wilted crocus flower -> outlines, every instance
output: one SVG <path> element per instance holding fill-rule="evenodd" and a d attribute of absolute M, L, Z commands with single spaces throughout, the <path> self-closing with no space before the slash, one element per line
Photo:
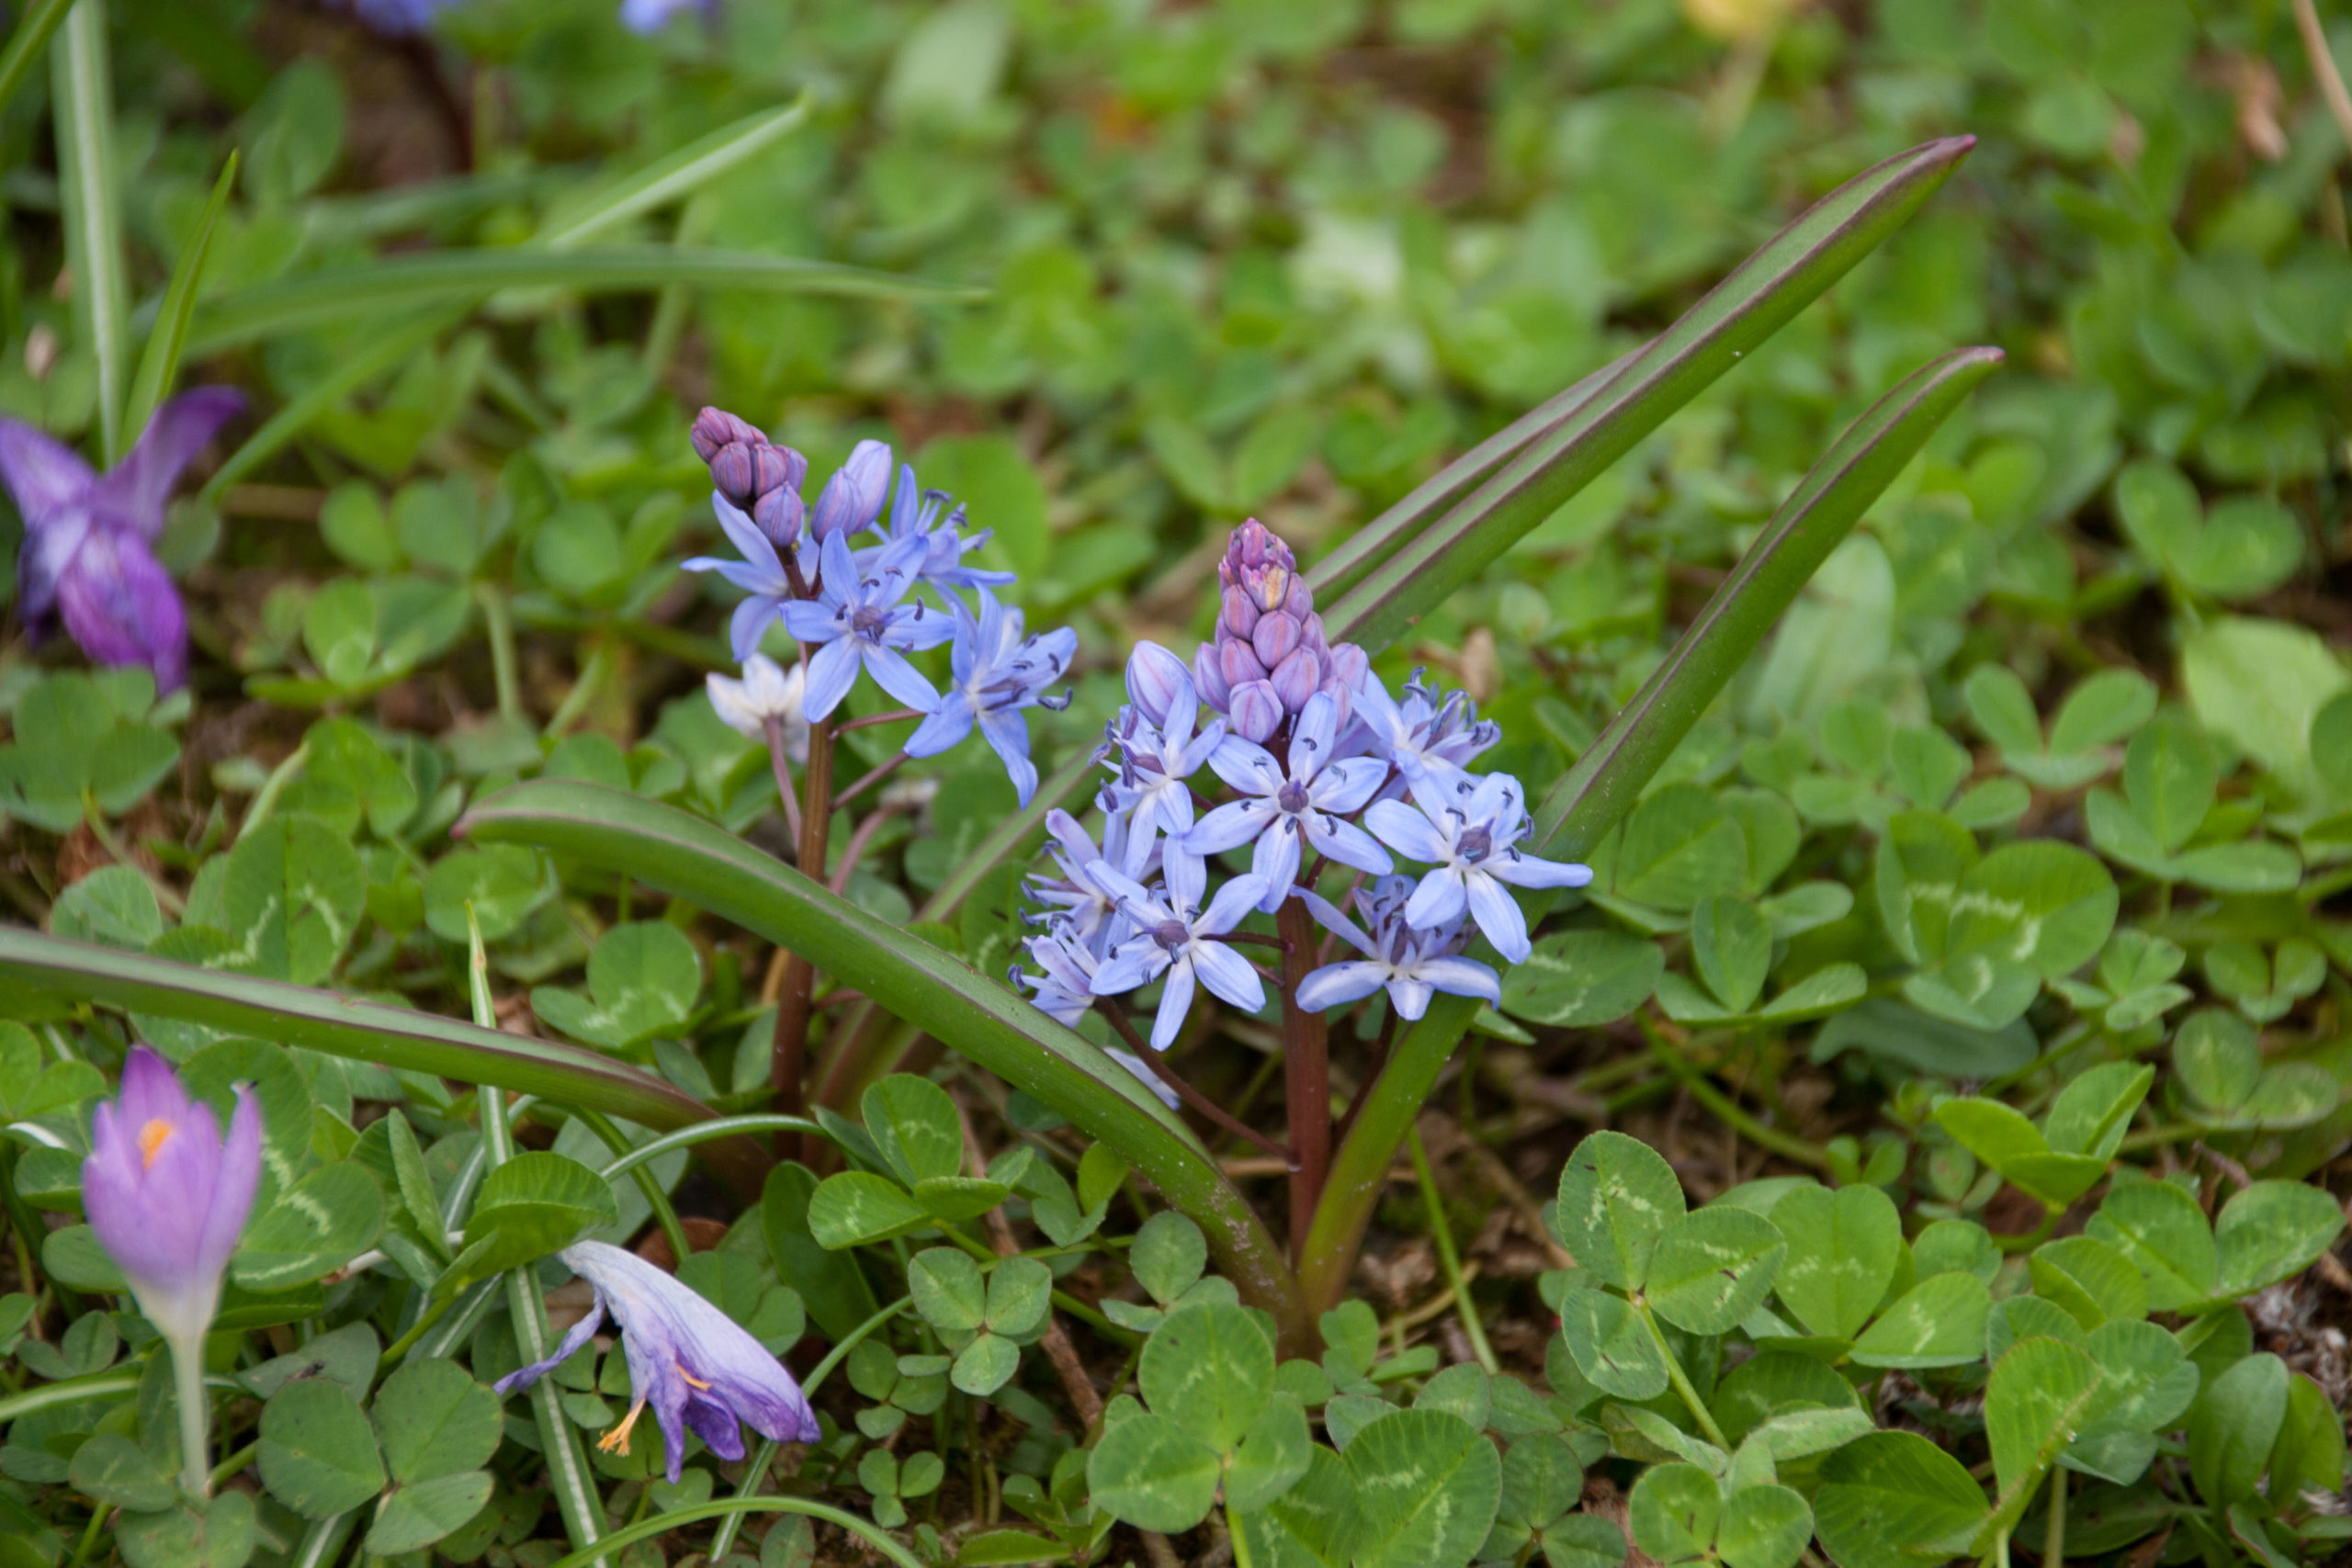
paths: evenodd
<path fill-rule="evenodd" d="M 1593 879 L 1589 867 L 1523 855 L 1514 847 L 1530 829 L 1519 782 L 1508 775 L 1495 774 L 1477 780 L 1442 781 L 1426 776 L 1411 784 L 1413 805 L 1393 800 L 1374 801 L 1363 818 L 1374 833 L 1401 855 L 1431 865 L 1407 904 L 1404 917 L 1415 930 L 1430 930 L 1461 919 L 1466 911 L 1499 953 L 1513 963 L 1524 962 L 1532 950 L 1522 912 L 1502 884 L 1532 888 L 1581 887 Z"/>
<path fill-rule="evenodd" d="M 1330 761 L 1338 723 L 1338 708 L 1328 694 L 1317 693 L 1306 704 L 1289 743 L 1286 767 L 1260 746 L 1229 736 L 1211 757 L 1211 767 L 1244 798 L 1215 808 L 1184 835 L 1182 847 L 1190 854 L 1214 854 L 1254 841 L 1252 871 L 1267 883 L 1261 910 L 1271 912 L 1287 897 L 1302 864 L 1302 844 L 1340 863 L 1380 874 L 1394 868 L 1389 856 L 1364 829 L 1342 818 L 1364 807 L 1388 776 L 1389 763 L 1374 756 Z"/>
<path fill-rule="evenodd" d="M 959 743 L 977 727 L 1005 764 L 1022 807 L 1027 807 L 1039 776 L 1029 756 L 1029 733 L 1020 710 L 1035 705 L 1067 705 L 1067 694 L 1057 702 L 1044 691 L 1067 670 L 1077 650 L 1077 635 L 1070 627 L 1026 637 L 1022 612 L 1001 606 L 986 587 L 978 587 L 981 612 L 976 619 L 960 600 L 950 601 L 956 628 L 950 654 L 953 682 L 902 748 L 910 757 L 932 757 Z"/>
<path fill-rule="evenodd" d="M 774 1442 L 816 1442 L 821 1434 L 813 1410 L 792 1375 L 743 1328 L 679 1280 L 622 1248 L 597 1241 L 582 1241 L 555 1255 L 594 1290 L 594 1303 L 546 1359 L 512 1372 L 493 1385 L 501 1395 L 528 1385 L 574 1353 L 595 1333 L 608 1311 L 620 1325 L 634 1401 L 624 1419 L 599 1440 L 600 1449 L 626 1452 L 632 1427 L 650 1403 L 666 1443 L 668 1481 L 679 1483 L 688 1426 L 721 1461 L 739 1461 L 745 1455 L 738 1420 Z"/>
<path fill-rule="evenodd" d="M 82 1166 L 83 1202 L 92 1232 L 123 1274 L 136 1301 L 173 1351 L 183 1433 L 184 1484 L 199 1496 L 208 1485 L 202 1355 L 204 1338 L 218 1308 L 223 1276 L 254 1204 L 260 1174 L 262 1125 L 258 1103 L 242 1085 L 225 1141 L 210 1107 L 190 1099 L 170 1066 L 152 1049 L 139 1044 L 130 1052 L 116 1100 L 99 1103 L 93 1115 L 92 1151 Z"/>
<path fill-rule="evenodd" d="M 928 713 L 938 704 L 938 694 L 903 653 L 934 648 L 955 636 L 951 617 L 919 602 L 904 604 L 922 547 L 911 540 L 889 547 L 872 564 L 870 574 L 862 576 L 842 532 L 823 536 L 819 600 L 793 602 L 782 607 L 786 628 L 798 641 L 818 646 L 810 656 L 806 713 L 812 722 L 827 718 L 854 686 L 861 662 L 886 692 L 909 705 Z"/>
<path fill-rule="evenodd" d="M 1369 667 L 1363 650 L 1351 644 L 1330 645 L 1293 553 L 1285 543 L 1252 518 L 1234 530 L 1218 570 L 1223 594 L 1214 643 L 1203 645 L 1194 660 L 1194 677 L 1203 699 L 1229 719 L 1232 732 L 1261 746 L 1317 692 L 1329 694 L 1338 705 L 1343 728 L 1351 714 L 1353 690 Z"/>
<path fill-rule="evenodd" d="M 724 722 L 746 738 L 764 743 L 771 720 L 779 727 L 786 754 L 795 763 L 807 761 L 809 728 L 804 711 L 806 667 L 797 663 L 787 671 L 763 654 L 755 652 L 743 663 L 741 681 L 712 673 L 707 676 L 707 691 L 714 710 Z"/>
<path fill-rule="evenodd" d="M 102 665 L 144 665 L 153 671 L 160 692 L 185 684 L 187 655 L 185 613 L 175 589 L 151 549 L 164 526 L 166 501 L 182 470 L 219 429 L 244 405 L 242 394 L 229 388 L 205 388 L 175 397 L 159 407 L 144 433 L 116 468 L 100 476 L 67 446 L 28 423 L 0 418 L 0 474 L 25 521 L 25 535 L 18 563 L 18 611 L 34 637 L 43 636 L 58 619 L 86 655 Z"/>
<path fill-rule="evenodd" d="M 1415 885 L 1408 878 L 1391 875 L 1354 898 L 1358 908 L 1372 924 L 1368 934 L 1337 908 L 1304 887 L 1295 889 L 1318 922 L 1364 956 L 1318 967 L 1302 977 L 1295 995 L 1299 1008 L 1320 1012 L 1363 998 L 1385 987 L 1398 1017 L 1409 1021 L 1420 1020 L 1435 992 L 1475 998 L 1499 1006 L 1499 979 L 1490 966 L 1459 955 L 1464 935 L 1460 919 L 1429 931 L 1414 931 L 1404 915 Z"/>
<path fill-rule="evenodd" d="M 1225 884 L 1204 911 L 1199 902 L 1205 890 L 1205 863 L 1181 853 L 1168 861 L 1164 889 L 1152 893 L 1102 860 L 1089 868 L 1093 876 L 1120 894 L 1123 911 L 1137 929 L 1097 967 L 1091 985 L 1096 996 L 1118 995 L 1138 988 L 1164 974 L 1167 978 L 1148 1043 L 1162 1052 L 1175 1040 L 1199 983 L 1234 1006 L 1254 1013 L 1263 1009 L 1264 990 L 1257 971 L 1230 946 L 1215 939 L 1232 931 L 1259 902 L 1266 885 L 1255 874 L 1244 874 Z"/>

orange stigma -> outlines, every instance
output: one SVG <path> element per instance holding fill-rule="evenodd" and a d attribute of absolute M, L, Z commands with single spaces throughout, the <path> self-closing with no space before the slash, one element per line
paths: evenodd
<path fill-rule="evenodd" d="M 151 1167 L 175 1129 L 172 1123 L 163 1119 L 150 1119 L 141 1128 L 137 1140 L 142 1160 L 142 1168 Z"/>
<path fill-rule="evenodd" d="M 645 1406 L 645 1401 L 641 1399 L 632 1404 L 622 1421 L 600 1438 L 597 1446 L 600 1451 L 628 1454 L 630 1431 Z"/>

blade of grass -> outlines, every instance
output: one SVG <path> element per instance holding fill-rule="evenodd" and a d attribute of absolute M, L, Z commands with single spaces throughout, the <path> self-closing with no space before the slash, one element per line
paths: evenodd
<path fill-rule="evenodd" d="M 37 0 L 25 11 L 0 50 L 0 109 L 5 107 L 34 70 L 72 6 L 74 0 Z"/>
<path fill-rule="evenodd" d="M 204 308 L 192 332 L 190 353 L 206 355 L 305 326 L 395 309 L 462 300 L 470 306 L 511 288 L 594 291 L 655 289 L 676 284 L 757 292 L 792 292 L 873 298 L 969 300 L 984 292 L 851 265 L 745 251 L 643 244 L 556 250 L 533 246 L 450 249 L 378 257 L 361 265 L 296 274 L 223 297 Z"/>
<path fill-rule="evenodd" d="M 1257 1216 L 1184 1124 L 1134 1077 L 1078 1033 L 1052 1021 L 1000 984 L 981 978 L 951 955 L 872 915 L 752 845 L 686 812 L 621 791 L 575 782 L 541 780 L 508 788 L 471 809 L 452 831 L 471 841 L 527 843 L 621 873 L 793 950 L 842 984 L 889 1000 L 889 1010 L 1013 1084 L 1046 1100 L 1087 1134 L 1109 1144 L 1203 1227 L 1225 1270 L 1248 1300 L 1274 1313 L 1284 1342 L 1295 1342 L 1306 1327 L 1281 1253 Z"/>
<path fill-rule="evenodd" d="M 2003 362 L 1997 348 L 1970 348 L 1946 355 L 1914 374 L 1861 416 L 1804 478 L 1645 684 L 1546 797 L 1537 813 L 1529 848 L 1548 858 L 1577 860 L 1588 854 L 1635 803 L 1643 788 L 1832 551 L 1963 397 Z M 1299 1285 L 1311 1312 L 1337 1304 L 1396 1151 L 1476 1010 L 1476 1001 L 1441 996 L 1396 1044 L 1332 1164 L 1330 1179 L 1303 1250 Z"/>
<path fill-rule="evenodd" d="M 1467 498 L 1396 548 L 1323 612 L 1329 636 L 1385 648 L 1419 615 L 1448 598 L 1665 420 L 1768 338 L 1884 240 L 1944 181 L 1974 144 L 1972 137 L 1954 137 L 1917 147 L 1857 175 L 1800 216 L 1548 432 L 1512 457 Z"/>
<path fill-rule="evenodd" d="M 0 998 L 13 1009 L 56 998 L 180 1019 L 353 1059 L 527 1092 L 667 1131 L 714 1119 L 711 1110 L 653 1075 L 594 1052 L 276 981 L 231 975 L 113 949 L 69 942 L 17 928 L 0 926 Z M 731 1187 L 757 1195 L 771 1161 L 756 1141 L 739 1135 L 705 1144 L 703 1157 Z"/>
<path fill-rule="evenodd" d="M 775 145 L 805 123 L 812 112 L 812 96 L 806 91 L 791 105 L 742 118 L 573 203 L 561 204 L 542 223 L 533 243 L 556 250 L 573 249 L 668 203 L 681 200 Z"/>
<path fill-rule="evenodd" d="M 122 426 L 133 438 L 143 430 L 174 380 L 186 342 L 215 225 L 224 209 L 240 164 L 240 152 L 232 150 L 218 180 L 202 218 L 170 276 L 129 393 Z"/>
<path fill-rule="evenodd" d="M 129 316 L 114 142 L 110 72 L 104 0 L 75 0 L 51 56 L 56 148 L 60 167 L 60 191 L 76 323 L 96 363 L 102 455 L 107 467 L 119 459 L 126 446 L 123 426 Z"/>

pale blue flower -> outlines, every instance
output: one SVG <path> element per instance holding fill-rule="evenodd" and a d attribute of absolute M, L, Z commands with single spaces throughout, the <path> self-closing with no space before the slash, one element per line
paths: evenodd
<path fill-rule="evenodd" d="M 750 595 L 735 609 L 730 625 L 730 646 L 737 663 L 745 663 L 753 656 L 769 624 L 783 617 L 785 607 L 794 602 L 791 583 L 775 544 L 752 518 L 715 491 L 712 498 L 713 510 L 727 537 L 744 558 L 739 561 L 711 557 L 695 557 L 684 561 L 682 570 L 698 572 L 714 570 Z M 805 545 L 801 552 L 804 568 L 809 558 Z"/>
<path fill-rule="evenodd" d="M 810 657 L 805 711 L 811 723 L 827 718 L 853 687 L 861 664 L 892 697 L 927 713 L 939 704 L 938 694 L 903 654 L 937 647 L 955 635 L 951 616 L 919 602 L 902 603 L 915 581 L 913 572 L 922 547 L 917 541 L 901 541 L 873 560 L 871 571 L 861 575 L 843 533 L 836 531 L 822 539 L 818 600 L 786 603 L 781 609 L 787 631 L 800 642 L 817 646 Z"/>
<path fill-rule="evenodd" d="M 977 727 L 1005 764 L 1022 806 L 1028 805 L 1038 782 L 1037 770 L 1029 758 L 1029 733 L 1020 710 L 1035 705 L 1055 705 L 1044 690 L 1066 672 L 1077 650 L 1076 631 L 1067 628 L 1026 637 L 1022 611 L 1003 607 L 985 586 L 975 589 L 981 606 L 977 619 L 960 600 L 950 601 L 955 627 L 950 657 L 953 682 L 902 748 L 908 755 L 920 758 L 939 754 L 961 742 Z"/>
<path fill-rule="evenodd" d="M 1317 967 L 1302 977 L 1295 997 L 1301 1010 L 1321 1012 L 1359 1000 L 1385 987 L 1399 1019 L 1419 1021 L 1436 992 L 1479 998 L 1493 1006 L 1501 1003 L 1498 978 L 1490 966 L 1459 955 L 1464 931 L 1460 918 L 1426 931 L 1414 931 L 1405 913 L 1415 886 L 1410 878 L 1391 876 L 1355 895 L 1354 903 L 1372 926 L 1368 933 L 1340 909 L 1303 886 L 1295 890 L 1318 922 L 1364 956 Z"/>
<path fill-rule="evenodd" d="M 857 443 L 848 459 L 825 485 L 808 518 L 809 532 L 820 541 L 837 536 L 854 536 L 873 526 L 879 513 L 888 481 L 891 450 L 888 444 L 867 438 Z"/>
<path fill-rule="evenodd" d="M 1117 752 L 1117 777 L 1102 790 L 1100 802 L 1106 811 L 1127 819 L 1125 852 L 1119 867 L 1129 879 L 1141 876 L 1160 832 L 1172 840 L 1180 839 L 1193 826 L 1193 803 L 1188 780 L 1208 762 L 1226 738 L 1225 721 L 1214 718 L 1197 737 L 1193 733 L 1201 707 L 1191 680 L 1180 677 L 1170 687 L 1163 717 L 1156 721 L 1136 705 L 1125 705 L 1105 731 L 1105 753 Z"/>
<path fill-rule="evenodd" d="M 1497 773 L 1481 780 L 1442 780 L 1427 775 L 1411 783 L 1412 806 L 1394 799 L 1374 802 L 1363 818 L 1374 835 L 1405 858 L 1432 865 L 1405 907 L 1405 919 L 1415 931 L 1439 928 L 1468 913 L 1499 953 L 1513 963 L 1524 962 L 1532 949 L 1522 913 L 1503 885 L 1532 888 L 1581 887 L 1592 881 L 1592 870 L 1580 864 L 1547 861 L 1521 853 L 1514 846 L 1530 829 L 1521 788 L 1515 778 Z"/>
<path fill-rule="evenodd" d="M 1129 821 L 1123 813 L 1107 815 L 1100 848 L 1071 814 L 1057 807 L 1046 816 L 1047 852 L 1060 874 L 1032 876 L 1027 885 L 1031 897 L 1048 907 L 1049 913 L 1036 918 L 1064 924 L 1097 956 L 1128 934 L 1125 918 L 1119 912 L 1119 894 L 1092 876 L 1088 868 L 1096 859 L 1125 866 Z M 1144 867 L 1134 874 L 1148 878 L 1154 863 L 1148 855 Z"/>
<path fill-rule="evenodd" d="M 626 1452 L 630 1429 L 649 1403 L 666 1443 L 668 1481 L 679 1483 L 688 1427 L 723 1461 L 740 1461 L 745 1452 L 738 1420 L 775 1442 L 814 1443 L 821 1435 L 815 1414 L 793 1376 L 743 1328 L 679 1280 L 622 1248 L 596 1241 L 582 1241 L 557 1253 L 559 1260 L 594 1289 L 594 1304 L 547 1358 L 507 1375 L 493 1385 L 501 1395 L 528 1385 L 588 1343 L 608 1311 L 620 1325 L 634 1399 L 625 1418 L 600 1440 L 600 1449 Z"/>
<path fill-rule="evenodd" d="M 1365 750 L 1393 761 L 1398 773 L 1381 793 L 1389 798 L 1401 795 L 1411 778 L 1431 774 L 1451 784 L 1466 776 L 1466 764 L 1500 739 L 1500 728 L 1494 721 L 1478 719 L 1475 704 L 1459 690 L 1439 697 L 1422 680 L 1423 671 L 1416 670 L 1404 684 L 1402 702 L 1391 698 L 1377 675 L 1367 671 L 1354 689 L 1353 725 L 1342 743 L 1343 751 Z"/>
<path fill-rule="evenodd" d="M 953 499 L 944 491 L 920 491 L 912 466 L 901 466 L 887 525 L 883 527 L 884 544 L 860 552 L 862 558 L 908 539 L 922 539 L 925 550 L 915 574 L 921 579 L 944 588 L 972 589 L 1010 584 L 1016 580 L 1012 572 L 962 566 L 962 557 L 984 546 L 992 536 L 992 529 L 964 536 L 965 510 L 960 506 L 950 507 Z"/>
<path fill-rule="evenodd" d="M 1389 762 L 1373 756 L 1329 761 L 1340 716 L 1331 696 L 1317 692 L 1304 704 L 1290 740 L 1286 766 L 1259 746 L 1238 736 L 1227 736 L 1210 759 L 1211 767 L 1244 798 L 1215 808 L 1182 836 L 1182 848 L 1190 854 L 1208 855 L 1254 842 L 1252 871 L 1265 884 L 1263 910 L 1270 912 L 1283 901 L 1299 874 L 1304 843 L 1335 862 L 1378 874 L 1393 870 L 1391 857 L 1361 828 L 1342 818 L 1364 807 L 1389 775 Z"/>
<path fill-rule="evenodd" d="M 1156 893 L 1133 881 L 1104 860 L 1089 867 L 1092 875 L 1120 895 L 1123 912 L 1135 923 L 1136 933 L 1119 944 L 1097 967 L 1091 987 L 1096 996 L 1120 995 L 1167 976 L 1149 1041 L 1152 1049 L 1165 1051 L 1179 1032 L 1199 984 L 1235 1007 L 1255 1014 L 1265 1003 L 1259 973 L 1227 943 L 1215 940 L 1235 930 L 1264 895 L 1264 883 L 1252 874 L 1237 877 L 1226 884 L 1204 910 L 1199 904 L 1205 888 L 1205 863 L 1185 855 L 1169 861 L 1163 887 Z"/>

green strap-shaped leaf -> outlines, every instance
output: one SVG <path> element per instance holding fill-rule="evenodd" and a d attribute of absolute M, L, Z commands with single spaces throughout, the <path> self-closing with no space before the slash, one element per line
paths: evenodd
<path fill-rule="evenodd" d="M 1973 137 L 1931 141 L 1884 162 L 1845 183 L 1774 237 L 1547 434 L 1531 443 L 1465 500 L 1414 536 L 1324 612 L 1329 636 L 1382 646 L 1465 583 L 1685 403 L 1767 339 L 1902 225 L 1973 147 Z"/>
<path fill-rule="evenodd" d="M 1573 860 L 1587 854 L 1636 802 L 1642 790 L 1817 569 L 1963 397 L 2005 358 L 1997 348 L 1970 348 L 1949 354 L 1908 378 L 1860 418 L 1803 480 L 1650 679 L 1549 794 L 1537 816 L 1532 852 Z M 1398 1043 L 1340 1149 L 1301 1258 L 1301 1287 L 1308 1302 L 1322 1305 L 1339 1299 L 1393 1154 L 1477 1008 L 1476 1003 L 1442 997 Z"/>
<path fill-rule="evenodd" d="M 232 150 L 220 175 L 198 227 L 174 268 L 129 392 L 122 425 L 133 439 L 144 429 L 173 382 L 184 350 L 198 290 L 203 275 L 213 231 L 233 186 L 241 155 Z"/>
<path fill-rule="evenodd" d="M 76 327 L 96 360 L 102 455 L 110 467 L 128 446 L 123 424 L 129 318 L 119 181 L 117 175 L 107 17 L 103 0 L 74 0 L 51 55 L 60 200 L 64 221 L 68 264 L 72 271 Z"/>
<path fill-rule="evenodd" d="M 49 43 L 73 5 L 74 0 L 37 0 L 21 16 L 4 46 L 0 46 L 0 107 L 9 102 L 47 51 Z"/>
<path fill-rule="evenodd" d="M 1055 1107 L 1091 1137 L 1110 1143 L 1207 1234 L 1225 1270 L 1250 1302 L 1275 1313 L 1287 1342 L 1304 1334 L 1296 1296 L 1279 1250 L 1254 1213 L 1182 1122 L 1128 1074 L 1086 1040 L 941 951 L 864 910 L 763 852 L 684 811 L 623 792 L 579 782 L 541 780 L 504 791 L 468 814 L 457 831 L 477 841 L 530 843 L 620 872 L 801 953 L 820 970 L 872 997 L 890 997 L 892 1012 Z"/>
<path fill-rule="evenodd" d="M 136 953 L 63 941 L 18 928 L 0 927 L 0 995 L 17 1007 L 64 998 L 207 1024 L 226 1032 L 303 1046 L 335 1055 L 536 1094 L 666 1131 L 713 1118 L 707 1107 L 650 1073 L 585 1050 L 292 985 L 218 972 Z M 756 1142 L 741 1135 L 701 1145 L 704 1158 L 730 1184 L 756 1194 L 771 1159 Z"/>

